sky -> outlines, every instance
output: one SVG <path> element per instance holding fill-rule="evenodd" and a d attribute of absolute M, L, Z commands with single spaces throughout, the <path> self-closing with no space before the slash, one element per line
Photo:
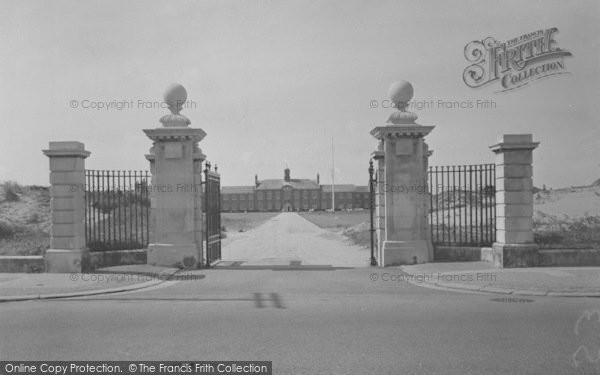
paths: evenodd
<path fill-rule="evenodd" d="M 223 185 L 252 185 L 255 173 L 262 178 L 282 178 L 287 163 L 293 178 L 314 178 L 320 172 L 322 184 L 331 182 L 332 141 L 336 183 L 367 184 L 368 161 L 378 142 L 368 132 L 385 123 L 393 108 L 383 108 L 391 82 L 405 79 L 414 85 L 414 103 L 434 102 L 427 108 L 411 108 L 418 116 L 418 124 L 436 126 L 426 140 L 433 152 L 429 165 L 494 163 L 494 155 L 489 149 L 501 134 L 530 133 L 541 144 L 534 152 L 534 185 L 556 187 L 589 184 L 600 177 L 600 45 L 600 2 L 596 1 L 357 1 L 263 1 L 1 1 L 0 43 L 0 117 L 0 181 L 13 180 L 23 184 L 49 185 L 48 159 L 42 152 L 50 141 L 81 141 L 92 154 L 86 161 L 86 169 L 149 169 L 145 155 L 152 144 L 141 130 L 160 127 L 159 118 L 169 111 L 159 106 L 166 87 L 176 81 L 187 88 L 189 102 L 181 112 L 191 120 L 191 127 L 203 129 L 208 134 L 199 146 L 211 162 L 219 166 Z M 555 41 L 574 56 L 564 59 L 568 74 L 550 77 L 510 92 L 498 93 L 498 84 L 472 89 L 463 82 L 463 72 L 469 64 L 463 53 L 467 43 L 491 36 L 504 42 L 529 32 L 558 27 Z M 491 108 L 457 108 L 452 102 L 475 103 L 479 100 L 492 102 Z M 98 103 L 112 103 L 113 108 L 90 108 Z M 118 110 L 117 104 L 126 102 L 130 106 Z"/>

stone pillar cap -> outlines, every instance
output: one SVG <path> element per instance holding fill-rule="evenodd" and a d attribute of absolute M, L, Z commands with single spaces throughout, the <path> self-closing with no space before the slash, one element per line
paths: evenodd
<path fill-rule="evenodd" d="M 498 137 L 497 142 L 500 143 L 522 143 L 533 142 L 533 138 L 532 134 L 528 133 L 530 134 L 504 134 Z"/>
<path fill-rule="evenodd" d="M 49 148 L 41 151 L 48 157 L 54 156 L 58 157 L 61 156 L 66 157 L 71 156 L 87 158 L 91 153 L 91 152 L 85 150 L 85 146 L 84 143 L 76 141 L 59 141 L 55 142 L 49 142 Z"/>
<path fill-rule="evenodd" d="M 198 128 L 180 127 L 164 127 L 166 128 L 147 129 L 143 129 L 144 133 L 153 141 L 180 141 L 187 140 L 200 141 L 207 135 L 203 130 Z"/>
<path fill-rule="evenodd" d="M 425 136 L 431 132 L 434 128 L 434 126 L 425 126 L 415 124 L 411 125 L 392 125 L 376 127 L 369 133 L 379 140 L 390 138 L 420 138 Z"/>
<path fill-rule="evenodd" d="M 533 138 L 532 134 L 504 134 L 499 137 L 496 144 L 489 146 L 492 151 L 496 153 L 501 152 L 507 150 L 532 150 L 538 147 L 539 142 L 533 142 Z"/>

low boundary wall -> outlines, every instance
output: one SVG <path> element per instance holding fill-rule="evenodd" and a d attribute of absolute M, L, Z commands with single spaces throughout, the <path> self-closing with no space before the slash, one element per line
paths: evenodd
<path fill-rule="evenodd" d="M 490 247 L 461 247 L 437 246 L 435 249 L 435 261 L 440 262 L 458 262 L 481 261 L 492 263 L 497 267 L 513 268 L 518 267 L 567 267 L 600 266 L 600 249 L 537 249 L 526 253 L 515 251 L 509 259 L 499 259 Z"/>

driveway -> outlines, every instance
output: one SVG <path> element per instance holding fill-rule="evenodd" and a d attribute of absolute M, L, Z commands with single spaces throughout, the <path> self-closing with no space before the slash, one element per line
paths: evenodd
<path fill-rule="evenodd" d="M 353 244 L 343 235 L 323 229 L 308 221 L 296 213 L 282 213 L 248 232 L 231 234 L 223 243 L 222 256 L 223 263 L 239 262 L 243 266 L 250 266 L 263 265 L 267 266 L 278 265 L 330 265 L 334 267 L 364 267 L 369 266 L 370 250 Z"/>

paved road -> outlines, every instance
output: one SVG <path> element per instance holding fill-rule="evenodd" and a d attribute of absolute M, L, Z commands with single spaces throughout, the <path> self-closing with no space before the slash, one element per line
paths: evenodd
<path fill-rule="evenodd" d="M 338 235 L 322 230 L 295 214 L 282 214 L 253 231 L 231 238 L 224 250 L 225 258 L 255 264 L 332 264 L 332 268 L 277 268 L 257 270 L 220 268 L 193 272 L 204 277 L 189 281 L 167 282 L 147 290 L 101 296 L 58 300 L 0 303 L 0 360 L 272 360 L 275 374 L 546 374 L 600 373 L 600 362 L 591 365 L 584 352 L 596 353 L 600 346 L 600 315 L 588 317 L 585 312 L 600 310 L 600 299 L 528 297 L 465 294 L 428 289 L 409 284 L 402 279 L 405 275 L 397 268 L 382 269 L 363 267 L 344 269 L 335 267 L 367 264 L 369 251 L 345 244 Z M 575 367 L 572 356 L 579 350 L 576 356 L 580 367 Z"/>
<path fill-rule="evenodd" d="M 493 300 L 503 296 L 460 294 L 427 289 L 389 279 L 401 272 L 396 269 L 357 268 L 344 270 L 316 271 L 256 271 L 217 269 L 201 271 L 207 277 L 194 281 L 169 282 L 156 289 L 123 294 L 73 299 L 6 303 L 0 304 L 0 359 L 97 360 L 273 360 L 275 374 L 577 374 L 571 358 L 581 344 L 593 350 L 600 348 L 598 322 L 583 324 L 578 336 L 574 331 L 577 321 L 586 310 L 600 309 L 600 301 L 593 299 L 538 297 L 526 302 Z"/>
<path fill-rule="evenodd" d="M 369 264 L 370 250 L 353 244 L 340 234 L 323 229 L 305 219 L 296 213 L 281 213 L 258 227 L 245 233 L 233 233 L 224 243 L 221 258 L 225 261 L 241 261 L 245 265 L 289 265 L 291 261 L 304 265 L 330 265 L 338 267 L 361 267 Z"/>

